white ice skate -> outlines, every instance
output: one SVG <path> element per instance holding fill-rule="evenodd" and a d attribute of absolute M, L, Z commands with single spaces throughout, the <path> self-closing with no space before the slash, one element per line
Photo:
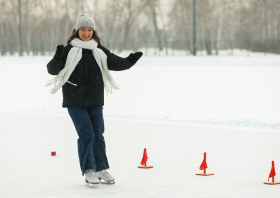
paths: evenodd
<path fill-rule="evenodd" d="M 108 171 L 103 170 L 101 171 L 95 173 L 95 174 L 98 178 L 99 180 L 103 179 L 105 182 L 100 181 L 100 183 L 109 184 L 115 184 L 114 177 L 107 172 Z"/>
<path fill-rule="evenodd" d="M 98 187 L 99 181 L 98 177 L 96 176 L 96 172 L 93 170 L 89 170 L 85 172 L 85 181 L 89 186 L 89 184 L 93 184 L 93 187 Z"/>

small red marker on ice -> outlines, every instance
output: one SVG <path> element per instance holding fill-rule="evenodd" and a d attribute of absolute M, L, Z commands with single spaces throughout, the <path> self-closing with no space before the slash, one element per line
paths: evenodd
<path fill-rule="evenodd" d="M 51 156 L 56 156 L 56 152 L 54 151 L 52 151 L 51 154 Z"/>
<path fill-rule="evenodd" d="M 268 180 L 269 181 L 269 178 L 272 177 L 272 182 L 265 182 L 263 183 L 266 184 L 273 185 L 280 184 L 280 182 L 275 182 L 274 180 L 274 176 L 276 176 L 275 168 L 274 163 L 274 161 L 272 161 L 272 166 L 271 171 L 269 175 Z"/>
<path fill-rule="evenodd" d="M 214 175 L 214 173 L 208 173 L 207 175 L 206 170 L 206 168 L 209 168 L 207 167 L 206 158 L 206 151 L 204 154 L 204 158 L 202 163 L 200 167 L 200 170 L 204 170 L 204 172 L 203 173 L 199 173 L 195 175 L 203 176 L 207 176 Z"/>
<path fill-rule="evenodd" d="M 142 157 L 141 165 L 143 166 L 138 166 L 138 168 L 145 168 L 143 169 L 153 168 L 153 166 L 147 166 L 147 162 L 146 164 L 148 158 L 146 148 L 144 148 L 143 159 Z"/>

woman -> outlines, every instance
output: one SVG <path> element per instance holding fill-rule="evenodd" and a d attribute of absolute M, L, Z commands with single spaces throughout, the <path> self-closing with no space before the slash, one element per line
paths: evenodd
<path fill-rule="evenodd" d="M 53 94 L 62 87 L 63 97 L 63 101 L 62 106 L 67 109 L 70 116 L 73 122 L 79 137 L 78 142 L 78 151 L 81 170 L 83 175 L 85 175 L 85 182 L 93 184 L 99 184 L 99 180 L 103 179 L 105 182 L 114 183 L 114 178 L 106 171 L 109 167 L 108 161 L 106 156 L 105 141 L 103 136 L 104 130 L 103 110 L 104 100 L 104 88 L 106 92 L 112 92 L 112 89 L 118 89 L 109 71 L 110 70 L 119 71 L 131 68 L 139 59 L 142 55 L 142 52 L 131 54 L 126 58 L 122 58 L 115 55 L 101 45 L 100 40 L 96 31 L 96 26 L 93 17 L 88 14 L 81 14 L 77 20 L 75 28 L 72 34 L 67 41 L 68 46 L 58 45 L 54 57 L 47 65 L 48 72 L 52 75 L 57 75 L 54 79 L 49 82 L 46 86 L 53 84 L 56 86 L 50 91 Z"/>

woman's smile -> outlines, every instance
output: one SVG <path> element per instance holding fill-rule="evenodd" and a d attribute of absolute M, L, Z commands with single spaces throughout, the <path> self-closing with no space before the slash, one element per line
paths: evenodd
<path fill-rule="evenodd" d="M 93 34 L 93 29 L 89 27 L 84 27 L 80 28 L 78 32 L 79 34 L 80 39 L 82 39 L 84 41 L 88 41 L 92 38 Z"/>

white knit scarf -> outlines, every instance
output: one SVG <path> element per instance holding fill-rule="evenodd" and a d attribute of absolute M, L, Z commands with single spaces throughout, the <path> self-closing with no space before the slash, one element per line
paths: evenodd
<path fill-rule="evenodd" d="M 51 90 L 51 95 L 55 93 L 67 82 L 75 86 L 77 86 L 77 85 L 70 82 L 68 80 L 70 76 L 74 70 L 76 66 L 82 57 L 82 48 L 92 50 L 93 55 L 101 71 L 102 76 L 104 84 L 104 88 L 107 94 L 108 94 L 108 92 L 112 93 L 112 88 L 116 89 L 120 89 L 119 88 L 115 83 L 108 69 L 107 62 L 107 57 L 106 55 L 101 49 L 97 48 L 98 43 L 95 40 L 83 41 L 77 38 L 76 38 L 72 40 L 70 44 L 73 46 L 69 52 L 67 58 L 65 65 L 65 66 L 58 74 L 54 79 L 47 81 L 48 83 L 44 86 L 48 86 L 54 84 L 55 84 L 54 88 L 52 89 Z"/>

